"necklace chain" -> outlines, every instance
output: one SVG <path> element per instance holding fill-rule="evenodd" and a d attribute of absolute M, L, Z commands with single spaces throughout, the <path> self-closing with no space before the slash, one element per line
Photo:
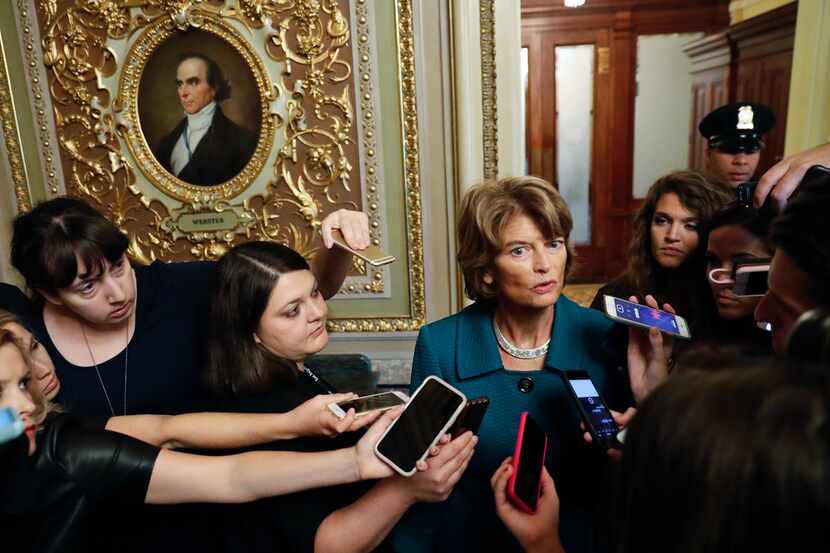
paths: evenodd
<path fill-rule="evenodd" d="M 535 359 L 543 357 L 547 354 L 550 343 L 550 338 L 543 344 L 534 348 L 520 348 L 511 343 L 507 339 L 502 333 L 494 318 L 493 325 L 497 341 L 502 350 L 512 357 L 519 359 Z"/>
<path fill-rule="evenodd" d="M 83 323 L 79 323 L 81 327 L 82 334 L 89 353 L 90 358 L 93 364 L 97 377 L 112 415 L 115 416 L 115 411 L 106 387 L 104 383 L 97 363 L 95 359 L 88 339 L 85 330 Z M 127 416 L 127 392 L 128 370 L 129 332 L 129 320 L 128 318 L 125 340 L 125 349 L 124 378 L 123 401 L 123 415 Z"/>

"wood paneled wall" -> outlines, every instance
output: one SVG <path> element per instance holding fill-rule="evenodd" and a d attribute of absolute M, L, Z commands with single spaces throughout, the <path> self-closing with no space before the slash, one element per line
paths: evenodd
<path fill-rule="evenodd" d="M 523 44 L 530 45 L 542 35 L 583 31 L 603 31 L 607 33 L 610 52 L 610 68 L 607 80 L 609 103 L 601 107 L 607 109 L 610 123 L 607 135 L 603 139 L 609 146 L 606 157 L 602 158 L 602 171 L 593 175 L 592 196 L 603 209 L 595 216 L 593 235 L 599 240 L 594 251 L 602 253 L 603 259 L 588 259 L 581 267 L 581 280 L 603 280 L 620 272 L 625 266 L 632 217 L 640 203 L 632 196 L 635 103 L 636 89 L 637 37 L 641 34 L 716 32 L 726 28 L 729 21 L 728 0 L 590 0 L 580 8 L 565 8 L 561 0 L 522 0 L 522 18 Z M 726 97 L 717 83 L 723 81 L 722 75 L 714 74 L 710 78 L 712 84 L 700 101 L 702 107 L 710 102 L 709 97 L 716 99 Z M 553 137 L 528 129 L 528 148 L 551 148 Z M 528 118 L 540 117 L 533 107 L 540 107 L 535 98 L 531 66 Z M 553 68 L 545 68 L 551 75 Z"/>
<path fill-rule="evenodd" d="M 694 109 L 692 119 L 694 126 L 690 143 L 690 167 L 704 169 L 706 141 L 696 132 L 696 122 L 713 109 L 730 102 L 741 101 L 759 102 L 772 107 L 777 119 L 774 129 L 767 134 L 758 169 L 758 175 L 783 156 L 797 8 L 796 2 L 743 22 L 715 35 L 705 37 L 689 45 L 686 50 L 693 63 Z"/>

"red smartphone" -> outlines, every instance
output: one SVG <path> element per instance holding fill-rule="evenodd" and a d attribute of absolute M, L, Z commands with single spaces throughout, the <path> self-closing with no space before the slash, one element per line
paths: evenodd
<path fill-rule="evenodd" d="M 527 412 L 523 412 L 520 419 L 517 439 L 514 454 L 512 460 L 513 471 L 508 484 L 507 495 L 511 502 L 517 507 L 530 514 L 536 514 L 537 504 L 541 489 L 541 477 L 544 466 L 548 442 L 548 437 L 539 425 Z"/>

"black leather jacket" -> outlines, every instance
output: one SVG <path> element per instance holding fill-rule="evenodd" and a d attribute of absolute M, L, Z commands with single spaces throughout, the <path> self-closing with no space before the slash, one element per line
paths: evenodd
<path fill-rule="evenodd" d="M 95 529 L 88 527 L 89 514 L 95 504 L 102 502 L 125 504 L 144 503 L 158 448 L 121 434 L 91 427 L 70 415 L 58 414 L 49 417 L 37 438 L 37 451 L 29 457 L 23 447 L 5 459 L 6 470 L 0 477 L 0 515 L 4 528 L 2 542 L 6 551 L 34 551 L 48 553 L 75 551 L 92 551 Z M 10 542 L 18 547 L 6 549 Z"/>

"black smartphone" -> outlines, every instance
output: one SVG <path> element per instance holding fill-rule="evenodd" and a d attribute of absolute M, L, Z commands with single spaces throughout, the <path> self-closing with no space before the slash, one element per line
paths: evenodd
<path fill-rule="evenodd" d="M 734 277 L 735 283 L 733 287 L 733 291 L 737 296 L 746 297 L 761 297 L 768 291 L 768 276 L 771 262 L 770 258 L 743 257 L 734 260 L 735 271 Z"/>
<path fill-rule="evenodd" d="M 567 389 L 575 401 L 584 424 L 591 436 L 594 443 L 605 449 L 622 447 L 616 436 L 620 431 L 604 401 L 594 385 L 587 372 L 579 370 L 571 370 L 563 373 L 563 377 Z"/>
<path fill-rule="evenodd" d="M 489 397 L 482 396 L 468 401 L 451 428 L 449 433 L 453 439 L 467 431 L 471 431 L 475 434 L 480 426 L 489 405 Z"/>
<path fill-rule="evenodd" d="M 436 376 L 428 376 L 414 393 L 403 412 L 388 428 L 375 446 L 375 453 L 396 471 L 405 476 L 410 476 L 416 472 L 416 463 L 427 456 L 430 449 L 451 426 L 467 402 L 465 395 Z"/>
<path fill-rule="evenodd" d="M 523 412 L 520 419 L 514 454 L 512 460 L 513 472 L 508 483 L 507 495 L 511 502 L 522 510 L 530 514 L 535 514 L 539 495 L 541 490 L 541 478 L 546 455 L 548 440 L 547 436 L 540 426 L 527 412 Z"/>

